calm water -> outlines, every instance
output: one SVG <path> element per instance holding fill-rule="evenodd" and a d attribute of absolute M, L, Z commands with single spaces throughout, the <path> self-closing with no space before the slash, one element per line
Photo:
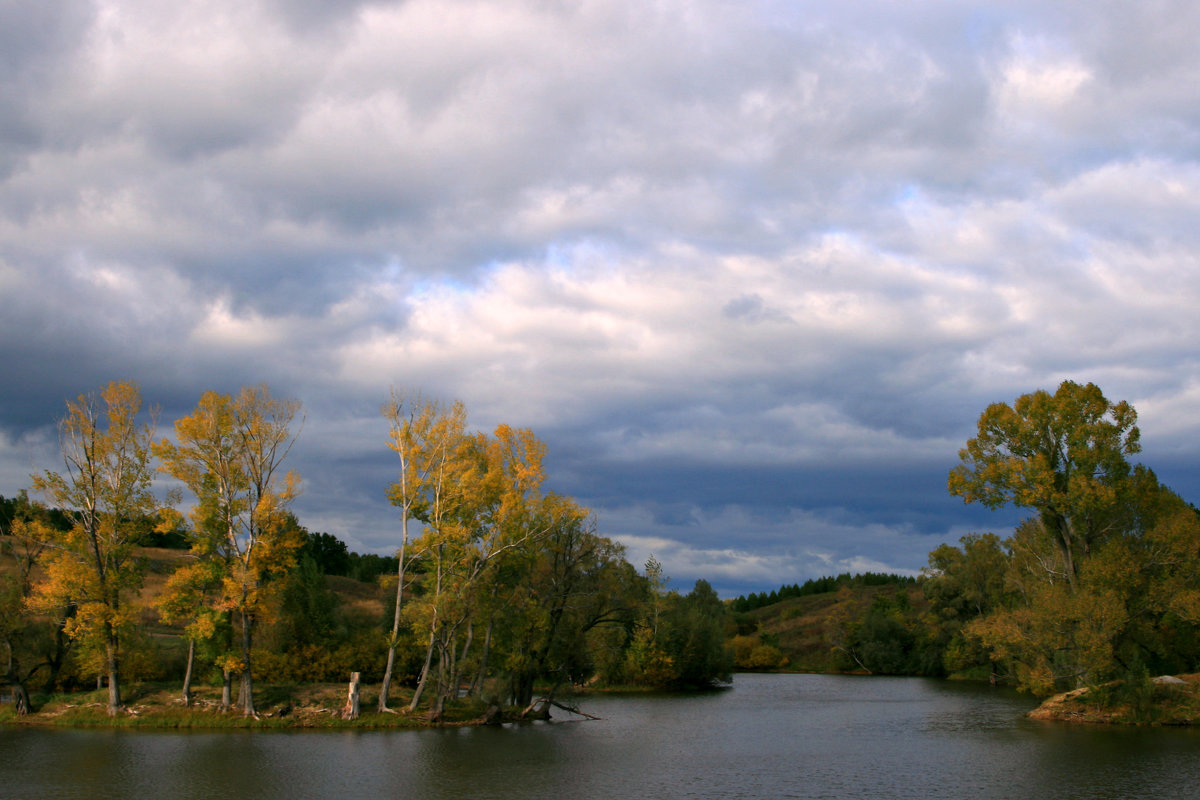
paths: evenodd
<path fill-rule="evenodd" d="M 920 679 L 789 675 L 738 675 L 733 690 L 696 696 L 589 699 L 584 708 L 605 718 L 600 721 L 557 721 L 487 729 L 375 732 L 215 732 L 57 731 L 0 729 L 0 798 L 156 798 L 322 798 L 327 797 L 438 798 L 553 798 L 594 797 L 713 798 L 789 797 L 802 798 L 1179 798 L 1196 796 L 1200 785 L 1200 732 L 1170 729 L 1116 729 L 1030 722 L 1020 716 L 1034 704 L 1029 698 L 985 688 Z"/>

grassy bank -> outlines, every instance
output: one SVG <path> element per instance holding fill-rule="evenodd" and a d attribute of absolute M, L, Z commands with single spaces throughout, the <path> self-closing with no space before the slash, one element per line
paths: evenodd
<path fill-rule="evenodd" d="M 33 698 L 35 712 L 19 718 L 11 704 L 0 705 L 0 724 L 21 726 L 195 729 L 246 728 L 252 729 L 343 728 L 382 728 L 394 729 L 461 726 L 483 723 L 487 709 L 483 704 L 465 700 L 448 708 L 440 721 L 432 722 L 423 710 L 410 715 L 403 712 L 412 693 L 393 690 L 390 705 L 400 713 L 379 713 L 375 710 L 379 695 L 364 690 L 360 698 L 360 717 L 356 720 L 342 720 L 341 713 L 346 701 L 347 686 L 331 684 L 279 685 L 258 685 L 254 690 L 259 719 L 244 718 L 238 710 L 220 711 L 220 687 L 198 687 L 194 692 L 192 705 L 185 708 L 179 700 L 179 685 L 135 684 L 125 691 L 126 708 L 112 718 L 106 714 L 107 690 Z M 505 711 L 505 719 L 515 719 L 519 709 Z"/>

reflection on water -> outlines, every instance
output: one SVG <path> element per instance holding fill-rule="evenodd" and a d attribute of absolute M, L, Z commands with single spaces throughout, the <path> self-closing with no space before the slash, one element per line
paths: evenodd
<path fill-rule="evenodd" d="M 605 719 L 427 731 L 295 732 L 173 732 L 0 730 L 0 798 L 295 798 L 343 796 L 426 798 L 555 798 L 587 796 L 690 798 L 796 797 L 801 798 L 1190 798 L 1200 780 L 1200 739 L 1194 731 L 1174 729 L 1121 729 L 1036 723 L 1021 718 L 1033 700 L 1000 689 L 919 679 L 797 675 L 738 675 L 733 690 L 693 696 L 593 698 L 585 706 Z"/>

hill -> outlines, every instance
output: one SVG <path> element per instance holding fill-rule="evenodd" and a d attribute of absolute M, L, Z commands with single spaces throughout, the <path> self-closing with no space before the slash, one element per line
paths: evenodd
<path fill-rule="evenodd" d="M 734 614 L 730 642 L 734 649 L 737 667 L 742 670 L 783 670 L 803 672 L 878 672 L 878 665 L 862 659 L 856 648 L 863 623 L 873 609 L 905 609 L 910 616 L 923 607 L 925 601 L 920 589 L 910 583 L 887 585 L 865 585 L 848 583 L 837 590 L 786 599 L 752 610 Z"/>

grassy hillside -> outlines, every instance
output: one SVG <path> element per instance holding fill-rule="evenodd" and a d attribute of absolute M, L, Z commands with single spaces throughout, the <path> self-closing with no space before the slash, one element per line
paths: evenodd
<path fill-rule="evenodd" d="M 902 592 L 911 606 L 918 609 L 923 602 L 920 590 L 913 586 L 845 586 L 839 590 L 784 600 L 764 607 L 735 615 L 736 630 L 730 640 L 739 656 L 739 669 L 786 669 L 791 671 L 818 672 L 864 671 L 845 649 L 847 631 L 880 597 L 894 598 Z M 770 655 L 762 647 L 775 649 L 787 662 L 772 664 L 762 662 Z M 745 659 L 747 653 L 752 657 L 757 650 L 759 664 Z"/>

